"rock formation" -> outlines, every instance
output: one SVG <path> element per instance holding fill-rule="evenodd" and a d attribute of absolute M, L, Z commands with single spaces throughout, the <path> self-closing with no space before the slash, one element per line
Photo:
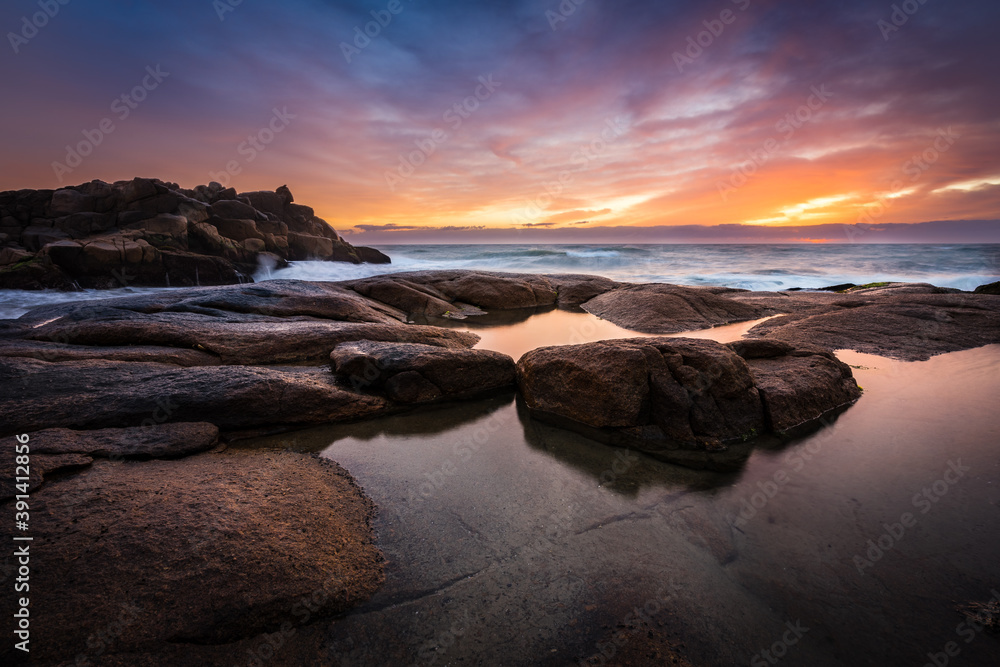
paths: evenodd
<path fill-rule="evenodd" d="M 110 184 L 98 180 L 57 190 L 27 190 L 0 192 L 0 287 L 26 289 L 90 287 L 218 285 L 253 281 L 250 277 L 261 265 L 282 266 L 288 261 L 315 259 L 332 261 L 388 263 L 389 258 L 375 249 L 351 246 L 309 207 L 297 204 L 285 185 L 276 190 L 238 193 L 215 182 L 189 190 L 155 179 L 137 178 Z"/>
<path fill-rule="evenodd" d="M 763 345 L 745 345 L 735 348 L 711 341 L 681 338 L 636 338 L 536 349 L 524 355 L 517 363 L 519 388 L 532 415 L 604 442 L 638 449 L 662 459 L 694 467 L 728 468 L 737 463 L 727 452 L 727 445 L 748 440 L 768 431 L 785 432 L 856 400 L 861 395 L 848 366 L 822 351 L 793 350 L 790 345 L 765 349 Z"/>

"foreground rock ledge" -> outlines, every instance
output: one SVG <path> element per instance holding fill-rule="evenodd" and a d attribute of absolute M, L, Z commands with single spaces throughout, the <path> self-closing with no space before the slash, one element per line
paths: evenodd
<path fill-rule="evenodd" d="M 739 466 L 743 455 L 727 452 L 730 444 L 747 441 L 765 432 L 787 432 L 856 400 L 861 395 L 848 366 L 825 351 L 795 349 L 789 345 L 758 342 L 724 345 L 710 341 L 680 338 L 645 338 L 605 341 L 581 345 L 539 348 L 524 355 L 517 363 L 518 384 L 531 415 L 607 443 L 634 448 L 662 459 L 692 467 L 727 469 Z"/>
<path fill-rule="evenodd" d="M 223 644 L 338 613 L 370 597 L 384 580 L 383 557 L 373 543 L 370 525 L 374 507 L 342 467 L 314 456 L 290 453 L 233 452 L 221 454 L 203 454 L 177 461 L 120 462 L 100 461 L 77 475 L 47 484 L 32 494 L 32 589 L 45 592 L 32 596 L 32 659 L 40 664 L 78 664 L 79 655 L 97 663 L 100 654 L 157 653 L 176 644 Z M 5 642 L 0 654 L 3 664 L 13 664 L 12 642 Z"/>

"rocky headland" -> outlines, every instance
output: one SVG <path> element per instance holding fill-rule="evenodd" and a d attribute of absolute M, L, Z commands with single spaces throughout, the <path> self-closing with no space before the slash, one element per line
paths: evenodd
<path fill-rule="evenodd" d="M 309 207 L 297 203 L 286 185 L 274 191 L 236 192 L 215 182 L 189 189 L 155 179 L 137 178 L 108 184 L 100 180 L 56 190 L 24 190 L 0 192 L 0 288 L 37 289 L 116 288 L 126 286 L 171 286 L 220 285 L 253 282 L 251 277 L 260 266 L 281 267 L 294 260 L 313 260 L 388 263 L 390 258 L 373 248 L 352 246 Z"/>
<path fill-rule="evenodd" d="M 34 308 L 19 319 L 0 321 L 0 406 L 4 460 L 13 462 L 14 434 L 27 434 L 32 451 L 31 492 L 46 586 L 61 593 L 42 596 L 33 612 L 39 628 L 39 664 L 70 664 L 83 654 L 90 664 L 158 664 L 161 656 L 220 656 L 255 645 L 288 625 L 338 614 L 370 596 L 385 577 L 371 530 L 372 505 L 346 471 L 318 458 L 290 452 L 233 451 L 225 445 L 236 438 L 317 424 L 363 420 L 438 403 L 517 391 L 531 417 L 691 468 L 738 468 L 760 434 L 791 437 L 855 402 L 861 394 L 849 368 L 831 353 L 850 348 L 908 360 L 1000 342 L 1000 296 L 905 283 L 834 292 L 769 292 L 618 283 L 598 276 L 508 274 L 467 271 L 433 271 L 387 275 L 338 283 L 282 281 L 188 289 Z M 523 317 L 552 308 L 588 311 L 639 333 L 668 334 L 769 317 L 736 343 L 658 336 L 535 349 L 519 359 L 477 348 L 478 335 L 440 325 L 493 312 Z M 117 635 L 97 649 L 91 647 L 112 616 L 129 613 Z M 8 504 L 15 490 L 4 487 Z"/>

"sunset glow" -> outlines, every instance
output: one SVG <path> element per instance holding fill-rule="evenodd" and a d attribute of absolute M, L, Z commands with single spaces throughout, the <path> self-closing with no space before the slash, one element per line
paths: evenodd
<path fill-rule="evenodd" d="M 29 39 L 10 38 L 0 65 L 6 89 L 0 178 L 4 189 L 49 187 L 145 175 L 171 179 L 187 188 L 216 179 L 246 191 L 288 184 L 295 196 L 344 233 L 392 241 L 391 232 L 746 224 L 760 227 L 1000 219 L 1000 119 L 995 68 L 1000 52 L 996 35 L 1000 6 L 985 2 L 926 2 L 897 27 L 889 4 L 864 2 L 780 4 L 763 0 L 643 3 L 597 1 L 478 3 L 433 2 L 241 3 L 196 1 L 160 4 L 68 3 Z M 15 1 L 0 9 L 0 25 L 20 38 L 23 17 L 37 10 L 36 4 Z M 107 117 L 114 130 L 99 129 Z"/>

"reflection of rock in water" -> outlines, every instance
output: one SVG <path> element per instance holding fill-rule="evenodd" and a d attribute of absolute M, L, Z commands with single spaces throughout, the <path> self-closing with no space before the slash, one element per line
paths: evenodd
<path fill-rule="evenodd" d="M 576 431 L 601 442 L 638 449 L 660 459 L 695 468 L 737 470 L 749 455 L 750 448 L 742 444 L 770 430 L 780 433 L 797 428 L 857 399 L 861 395 L 848 367 L 826 351 L 797 350 L 787 344 L 764 341 L 745 341 L 724 345 L 712 341 L 681 338 L 644 338 L 596 342 L 582 345 L 540 348 L 524 355 L 518 363 L 519 386 L 530 413 L 538 419 Z"/>

